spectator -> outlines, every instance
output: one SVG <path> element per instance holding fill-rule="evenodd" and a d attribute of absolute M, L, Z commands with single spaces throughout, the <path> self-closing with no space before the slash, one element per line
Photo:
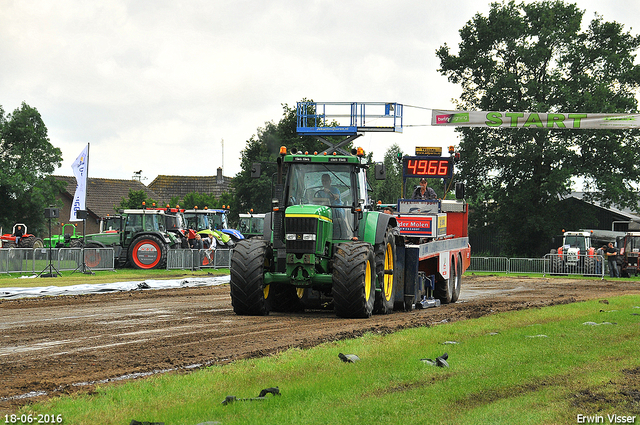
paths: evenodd
<path fill-rule="evenodd" d="M 617 262 L 618 250 L 614 246 L 612 242 L 609 242 L 608 246 L 605 253 L 607 257 L 608 261 L 609 269 L 610 273 L 610 277 L 620 277 L 619 271 L 618 269 Z"/>

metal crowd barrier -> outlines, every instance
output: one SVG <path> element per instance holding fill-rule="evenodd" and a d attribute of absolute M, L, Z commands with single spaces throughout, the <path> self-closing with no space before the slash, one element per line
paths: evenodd
<path fill-rule="evenodd" d="M 199 250 L 181 249 L 168 250 L 167 262 L 166 266 L 167 270 L 174 269 L 185 269 L 196 270 L 204 268 L 230 268 L 232 250 L 228 249 L 221 249 L 211 250 L 205 249 Z"/>
<path fill-rule="evenodd" d="M 495 257 L 471 257 L 470 267 L 466 271 L 475 272 L 520 273 L 537 273 L 545 275 L 571 275 L 598 276 L 603 278 L 605 273 L 609 273 L 607 263 L 602 256 L 598 255 L 594 256 L 574 256 L 573 258 L 556 254 L 548 254 L 541 258 L 517 258 Z"/>
<path fill-rule="evenodd" d="M 39 273 L 46 270 L 50 272 L 50 266 L 59 271 L 65 271 L 81 269 L 83 265 L 83 248 L 77 248 L 0 248 L 0 273 Z M 111 248 L 85 248 L 84 251 L 85 266 L 92 270 L 113 270 L 115 265 L 114 250 Z"/>
<path fill-rule="evenodd" d="M 490 272 L 501 272 L 508 273 L 509 267 L 509 259 L 505 257 L 471 257 L 470 265 L 467 271 Z"/>

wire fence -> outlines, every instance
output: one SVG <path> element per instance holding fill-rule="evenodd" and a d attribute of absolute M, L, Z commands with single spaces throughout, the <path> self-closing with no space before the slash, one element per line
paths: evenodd
<path fill-rule="evenodd" d="M 114 248 L 109 248 L 0 248 L 0 273 L 15 274 L 53 273 L 62 271 L 89 270 L 93 271 L 114 270 L 116 261 Z M 167 251 L 166 269 L 183 269 L 196 270 L 206 268 L 229 268 L 232 254 L 232 249 L 202 250 L 178 249 Z"/>
<path fill-rule="evenodd" d="M 114 252 L 112 248 L 34 248 L 2 248 L 0 252 L 0 273 L 41 273 L 46 271 L 50 273 L 55 270 L 60 271 L 72 271 L 86 266 L 93 270 L 113 270 L 115 262 Z"/>
<path fill-rule="evenodd" d="M 523 274 L 532 273 L 547 275 L 572 275 L 595 276 L 604 278 L 605 273 L 609 273 L 607 263 L 601 255 L 589 256 L 590 255 L 571 256 L 556 254 L 548 254 L 541 258 L 517 258 L 495 257 L 471 257 L 470 267 L 466 270 L 472 272 L 486 272 Z"/>

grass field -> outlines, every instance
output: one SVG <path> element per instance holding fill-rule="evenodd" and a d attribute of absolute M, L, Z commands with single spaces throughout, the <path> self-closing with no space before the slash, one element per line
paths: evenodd
<path fill-rule="evenodd" d="M 640 362 L 638 338 L 640 334 L 640 295 L 608 298 L 608 304 L 593 301 L 497 314 L 472 320 L 406 330 L 388 335 L 368 334 L 361 338 L 328 343 L 309 350 L 293 349 L 278 355 L 207 368 L 185 375 L 161 375 L 124 384 L 100 387 L 92 395 L 66 396 L 23 408 L 15 418 L 43 415 L 62 419 L 64 424 L 129 424 L 132 420 L 187 425 L 205 422 L 227 424 L 562 424 L 588 423 L 588 418 L 606 423 L 617 414 L 619 420 L 635 417 L 633 423 L 640 423 Z M 221 403 L 229 394 L 241 398 L 255 398 L 263 388 L 279 386 L 280 396 L 268 395 L 261 401 L 239 401 L 226 405 Z M 448 368 L 432 366 L 420 360 L 440 356 L 445 352 L 449 353 Z M 354 363 L 344 363 L 337 358 L 340 352 L 357 354 L 361 360 Z"/>

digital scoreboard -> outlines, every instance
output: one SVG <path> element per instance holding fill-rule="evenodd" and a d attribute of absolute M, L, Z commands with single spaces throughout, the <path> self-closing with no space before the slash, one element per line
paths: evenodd
<path fill-rule="evenodd" d="M 415 157 L 405 156 L 403 159 L 403 177 L 430 178 L 451 178 L 453 174 L 453 165 L 450 157 L 426 157 L 425 156 Z"/>

